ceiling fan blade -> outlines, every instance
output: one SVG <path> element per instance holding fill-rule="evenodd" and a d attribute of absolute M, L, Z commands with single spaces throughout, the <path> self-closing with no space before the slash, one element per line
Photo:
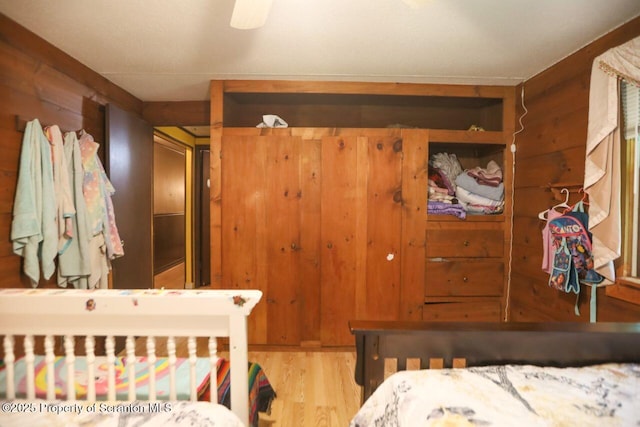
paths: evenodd
<path fill-rule="evenodd" d="M 253 29 L 258 28 L 264 25 L 268 16 L 272 4 L 272 0 L 236 0 L 232 14 L 230 23 L 231 27 L 238 29 Z"/>

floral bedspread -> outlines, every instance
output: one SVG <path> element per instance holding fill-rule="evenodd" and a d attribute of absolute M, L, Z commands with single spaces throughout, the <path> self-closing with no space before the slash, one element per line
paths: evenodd
<path fill-rule="evenodd" d="M 453 426 L 618 426 L 623 427 L 640 426 L 640 364 L 605 364 L 578 368 L 560 368 L 506 365 L 455 369 L 404 371 L 392 375 L 374 392 L 351 421 L 350 427 Z"/>

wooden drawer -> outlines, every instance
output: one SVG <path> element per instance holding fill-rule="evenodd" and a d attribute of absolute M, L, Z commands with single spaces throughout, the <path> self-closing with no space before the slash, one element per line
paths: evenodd
<path fill-rule="evenodd" d="M 425 296 L 498 296 L 502 295 L 504 284 L 504 263 L 500 261 L 491 261 L 461 260 L 455 261 L 444 260 L 440 261 L 427 261 L 425 279 Z"/>
<path fill-rule="evenodd" d="M 452 257 L 502 257 L 504 252 L 504 234 L 502 230 L 498 229 L 468 229 L 430 229 L 426 231 L 426 258 L 439 257 L 447 258 Z"/>
<path fill-rule="evenodd" d="M 484 321 L 497 322 L 501 321 L 501 303 L 497 300 L 491 300 L 487 301 L 459 302 L 441 302 L 425 303 L 423 311 L 423 321 Z"/>

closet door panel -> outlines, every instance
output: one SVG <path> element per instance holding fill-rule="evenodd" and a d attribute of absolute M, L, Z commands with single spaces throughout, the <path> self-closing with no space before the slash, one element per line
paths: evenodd
<path fill-rule="evenodd" d="M 321 241 L 321 340 L 323 345 L 349 345 L 354 342 L 348 327 L 348 321 L 356 317 L 357 313 L 356 303 L 363 300 L 365 295 L 366 277 L 362 272 L 366 261 L 366 179 L 362 178 L 363 169 L 357 170 L 366 166 L 366 154 L 359 157 L 358 146 L 358 137 L 327 137 L 322 140 Z"/>
<path fill-rule="evenodd" d="M 321 240 L 320 235 L 321 213 L 321 194 L 322 178 L 321 161 L 322 141 L 318 139 L 303 139 L 300 145 L 300 187 L 302 191 L 300 199 L 300 245 L 298 249 L 300 256 L 299 304 L 300 310 L 300 335 L 302 345 L 320 345 L 320 314 L 321 292 L 320 267 Z"/>
<path fill-rule="evenodd" d="M 260 168 L 263 163 L 258 161 L 258 141 L 254 137 L 222 137 L 222 149 L 221 186 L 222 190 L 221 205 L 222 219 L 221 232 L 222 288 L 257 289 L 263 290 L 264 281 L 260 280 L 257 252 L 257 248 L 264 244 L 264 236 L 259 234 L 258 211 L 263 206 L 264 194 L 260 193 L 259 185 L 264 179 L 264 172 Z M 249 342 L 257 344 L 267 343 L 267 319 L 266 304 L 258 304 L 248 320 Z"/>
<path fill-rule="evenodd" d="M 319 269 L 318 264 L 319 224 L 319 142 L 306 143 L 300 138 L 286 135 L 248 136 L 227 135 L 222 137 L 222 196 L 221 200 L 222 222 L 222 280 L 224 288 L 260 289 L 263 293 L 263 302 L 256 307 L 249 320 L 250 342 L 254 344 L 287 345 L 298 345 L 303 341 L 319 341 Z"/>
<path fill-rule="evenodd" d="M 266 294 L 268 327 L 267 332 L 267 339 L 270 344 L 285 345 L 298 345 L 301 339 L 300 326 L 300 292 L 301 288 L 300 263 L 302 245 L 300 228 L 302 192 L 300 182 L 300 154 L 301 142 L 299 138 L 265 137 L 259 139 L 260 151 L 266 154 L 259 157 L 259 161 L 264 159 L 264 164 L 258 167 L 265 174 L 258 184 L 264 188 L 260 193 L 264 194 L 264 229 L 261 225 L 258 234 L 263 230 L 266 237 L 264 252 L 258 252 L 259 260 L 265 260 L 266 276 Z"/>
<path fill-rule="evenodd" d="M 358 305 L 364 304 L 363 310 L 359 310 L 365 319 L 389 320 L 398 319 L 400 299 L 402 193 L 402 140 L 397 137 L 373 137 L 369 138 L 360 138 L 358 149 L 367 152 L 367 162 L 362 175 L 366 176 L 366 211 L 367 223 L 366 246 L 367 250 L 366 265 L 366 292 L 364 300 L 357 300 Z"/>
<path fill-rule="evenodd" d="M 429 130 L 403 129 L 402 134 L 402 246 L 401 266 L 401 295 L 399 319 L 406 320 L 421 320 L 424 306 L 424 300 L 422 296 L 423 286 L 425 282 L 425 259 L 426 223 L 425 218 L 427 202 L 427 180 L 428 144 Z"/>

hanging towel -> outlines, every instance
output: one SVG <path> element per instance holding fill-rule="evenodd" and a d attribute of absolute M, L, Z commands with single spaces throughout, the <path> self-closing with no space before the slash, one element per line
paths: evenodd
<path fill-rule="evenodd" d="M 58 235 L 58 254 L 62 253 L 67 249 L 73 238 L 72 219 L 75 215 L 75 208 L 71 192 L 69 177 L 69 172 L 67 162 L 67 158 L 64 152 L 64 144 L 62 134 L 58 126 L 54 125 L 45 128 L 45 134 L 50 144 L 52 154 L 53 172 L 53 180 L 57 203 L 56 203 Z"/>
<path fill-rule="evenodd" d="M 90 226 L 94 235 L 103 233 L 107 256 L 111 260 L 124 255 L 123 246 L 117 229 L 111 196 L 115 193 L 115 189 L 108 178 L 97 153 L 99 146 L 90 135 L 82 130 L 79 141 L 84 171 L 84 192 L 87 209 L 90 220 Z"/>
<path fill-rule="evenodd" d="M 44 278 L 49 279 L 55 270 L 55 260 L 57 253 L 56 201 L 53 182 L 53 171 L 50 147 L 39 121 L 36 119 L 27 123 L 22 143 L 17 183 L 11 228 L 11 237 L 14 253 L 24 258 L 23 271 L 29 278 L 33 287 L 37 286 L 40 279 L 40 263 Z"/>
<path fill-rule="evenodd" d="M 72 239 L 67 249 L 58 256 L 58 286 L 63 287 L 70 285 L 76 288 L 88 288 L 88 278 L 91 273 L 91 256 L 89 246 L 92 235 L 89 226 L 86 207 L 83 192 L 83 185 L 84 173 L 78 140 L 75 132 L 69 132 L 64 137 L 64 152 L 66 157 L 71 194 L 77 214 L 72 217 Z"/>

